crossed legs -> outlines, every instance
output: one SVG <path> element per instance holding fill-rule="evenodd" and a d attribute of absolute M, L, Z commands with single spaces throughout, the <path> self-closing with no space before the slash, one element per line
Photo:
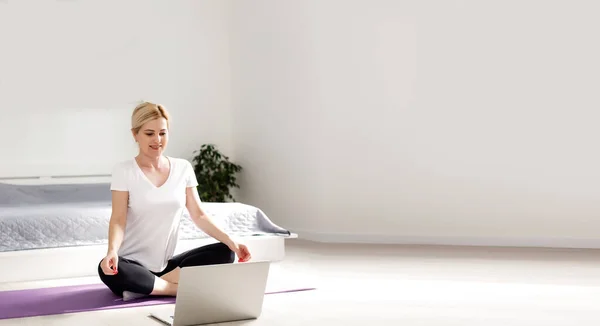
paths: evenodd
<path fill-rule="evenodd" d="M 136 297 L 148 295 L 176 296 L 178 287 L 180 270 L 184 267 L 206 265 L 233 263 L 236 255 L 225 244 L 221 243 L 212 244 L 193 249 L 175 256 L 169 260 L 167 266 L 163 271 L 156 273 L 150 271 L 137 262 L 119 256 L 118 273 L 114 275 L 105 275 L 102 271 L 99 263 L 98 268 L 98 272 L 101 279 L 106 286 L 116 295 L 125 297 L 124 293 L 134 294 Z"/>

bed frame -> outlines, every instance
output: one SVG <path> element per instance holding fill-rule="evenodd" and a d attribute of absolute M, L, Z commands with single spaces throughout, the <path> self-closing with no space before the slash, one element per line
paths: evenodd
<path fill-rule="evenodd" d="M 107 244 L 97 245 L 73 246 L 56 248 L 23 250 L 0 252 L 0 283 L 11 282 L 21 282 L 69 278 L 92 277 L 98 275 L 97 267 L 101 259 L 106 255 Z M 293 233 L 289 236 L 281 235 L 269 235 L 234 237 L 235 240 L 247 245 L 252 255 L 252 261 L 258 261 L 265 260 L 274 262 L 283 260 L 285 256 L 285 240 L 294 239 L 298 236 Z M 74 177 L 24 178 L 14 179 L 0 178 L 0 182 L 18 184 L 40 184 L 92 182 L 107 182 L 107 176 L 95 176 L 91 177 Z M 179 240 L 175 253 L 176 254 L 204 245 L 217 242 L 212 238 L 189 240 Z"/>
<path fill-rule="evenodd" d="M 11 251 L 0 253 L 0 282 L 19 282 L 69 278 L 89 277 L 98 275 L 97 268 L 100 261 L 106 254 L 107 245 L 93 245 L 91 246 L 79 246 L 45 249 Z M 285 256 L 285 240 L 298 237 L 293 234 L 287 237 L 275 235 L 236 238 L 236 240 L 247 245 L 252 255 L 252 260 L 257 261 L 263 260 L 272 261 L 282 261 Z M 200 246 L 215 242 L 216 240 L 212 239 L 180 240 L 176 250 L 176 254 Z"/>

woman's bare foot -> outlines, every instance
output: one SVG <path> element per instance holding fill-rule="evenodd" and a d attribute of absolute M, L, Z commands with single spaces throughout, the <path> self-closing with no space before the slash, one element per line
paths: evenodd
<path fill-rule="evenodd" d="M 149 295 L 137 293 L 128 291 L 124 291 L 123 294 L 123 301 L 129 301 L 145 297 L 146 297 Z"/>
<path fill-rule="evenodd" d="M 169 282 L 161 278 L 157 277 L 156 276 L 153 290 L 150 295 L 167 296 L 176 296 L 178 288 L 178 284 Z"/>
<path fill-rule="evenodd" d="M 175 269 L 161 276 L 160 278 L 168 282 L 177 284 L 179 283 L 180 273 L 181 268 L 180 267 L 176 267 Z"/>

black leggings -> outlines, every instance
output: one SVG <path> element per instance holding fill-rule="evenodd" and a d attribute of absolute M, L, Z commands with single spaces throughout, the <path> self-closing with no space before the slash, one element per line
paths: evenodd
<path fill-rule="evenodd" d="M 160 277 L 164 275 L 178 267 L 182 268 L 192 266 L 219 264 L 233 263 L 235 258 L 235 253 L 223 243 L 215 243 L 208 245 L 193 249 L 175 256 L 169 260 L 165 269 L 160 272 L 153 272 L 147 269 L 137 262 L 123 257 L 119 257 L 118 264 L 118 273 L 115 275 L 105 275 L 101 268 L 102 259 L 98 266 L 98 272 L 101 280 L 112 292 L 121 297 L 124 291 L 128 291 L 136 293 L 149 295 L 153 290 L 156 276 Z"/>

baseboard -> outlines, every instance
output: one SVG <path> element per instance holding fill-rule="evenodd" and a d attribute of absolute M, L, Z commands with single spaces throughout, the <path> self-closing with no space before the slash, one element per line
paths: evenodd
<path fill-rule="evenodd" d="M 295 229 L 293 232 L 298 234 L 299 238 L 311 241 L 329 243 L 381 244 L 424 245 L 470 246 L 513 247 L 529 247 L 562 248 L 600 249 L 600 238 L 578 238 L 556 237 L 486 237 L 464 236 L 412 236 L 381 234 L 332 233 L 328 232 L 319 232 Z"/>

